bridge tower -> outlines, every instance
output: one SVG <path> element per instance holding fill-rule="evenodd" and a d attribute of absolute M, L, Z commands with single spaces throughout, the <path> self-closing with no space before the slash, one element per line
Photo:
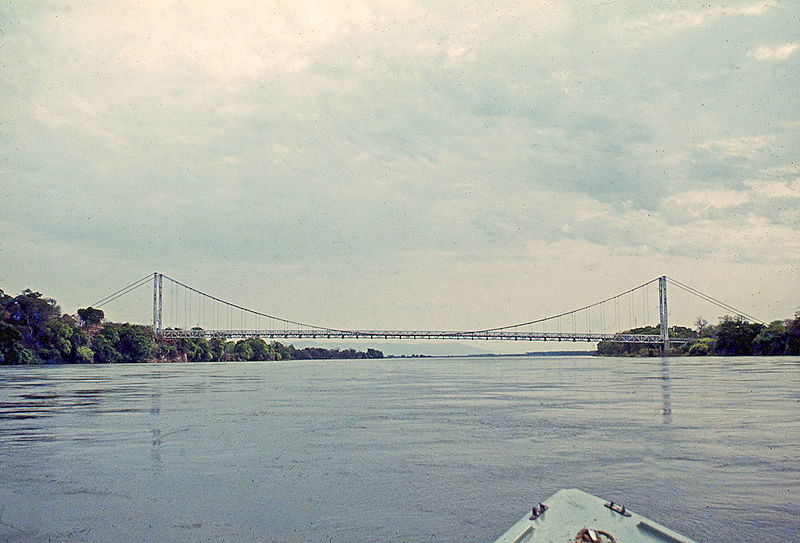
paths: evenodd
<path fill-rule="evenodd" d="M 669 356 L 670 345 L 668 331 L 667 285 L 667 280 L 666 276 L 661 276 L 659 279 L 659 299 L 660 321 L 660 332 L 662 347 L 662 356 Z"/>
<path fill-rule="evenodd" d="M 156 337 L 160 337 L 162 328 L 162 302 L 163 280 L 163 274 L 154 271 L 153 276 L 153 332 Z"/>

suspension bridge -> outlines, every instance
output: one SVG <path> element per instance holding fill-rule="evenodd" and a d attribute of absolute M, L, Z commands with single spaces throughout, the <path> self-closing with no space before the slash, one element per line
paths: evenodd
<path fill-rule="evenodd" d="M 152 328 L 155 336 L 161 338 L 258 338 L 271 339 L 442 340 L 527 341 L 569 341 L 634 343 L 660 346 L 663 353 L 668 353 L 670 345 L 696 341 L 694 337 L 669 336 L 667 286 L 670 285 L 717 306 L 728 312 L 757 322 L 761 321 L 725 303 L 666 276 L 662 276 L 618 294 L 577 309 L 524 322 L 477 330 L 397 330 L 343 329 L 305 323 L 250 309 L 199 290 L 161 273 L 155 271 L 91 305 L 98 308 L 148 284 L 152 284 Z M 657 311 L 659 325 L 656 333 L 624 333 L 619 330 L 636 328 L 635 322 L 649 321 L 651 308 Z M 634 316 L 639 313 L 647 316 L 641 319 Z"/>

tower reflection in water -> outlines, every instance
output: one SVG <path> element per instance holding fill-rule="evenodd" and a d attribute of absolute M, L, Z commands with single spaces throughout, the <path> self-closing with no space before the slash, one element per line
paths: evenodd
<path fill-rule="evenodd" d="M 670 363 L 668 357 L 662 357 L 662 373 L 661 377 L 662 381 L 662 409 L 663 423 L 668 426 L 671 422 L 671 416 L 672 412 L 670 394 Z"/>

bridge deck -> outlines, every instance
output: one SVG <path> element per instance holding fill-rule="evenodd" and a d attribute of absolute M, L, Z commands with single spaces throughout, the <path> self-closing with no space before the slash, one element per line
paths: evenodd
<path fill-rule="evenodd" d="M 626 343 L 658 344 L 662 341 L 660 335 L 609 333 L 520 332 L 514 331 L 437 331 L 425 330 L 411 331 L 389 330 L 339 330 L 317 329 L 253 330 L 163 329 L 158 332 L 162 338 L 253 338 L 276 339 L 364 339 L 397 340 L 452 340 L 511 341 L 577 341 L 593 342 L 606 341 Z M 670 338 L 670 343 L 684 343 L 692 340 L 689 338 Z"/>

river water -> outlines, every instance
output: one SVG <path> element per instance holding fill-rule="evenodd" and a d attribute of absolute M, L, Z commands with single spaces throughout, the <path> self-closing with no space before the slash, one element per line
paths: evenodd
<path fill-rule="evenodd" d="M 800 358 L 721 358 L 625 359 L 581 357 L 489 357 L 485 358 L 41 367 L 0 367 L 0 541 L 55 541 L 492 542 L 534 504 L 561 488 L 574 487 L 617 502 L 700 541 L 800 541 Z"/>

